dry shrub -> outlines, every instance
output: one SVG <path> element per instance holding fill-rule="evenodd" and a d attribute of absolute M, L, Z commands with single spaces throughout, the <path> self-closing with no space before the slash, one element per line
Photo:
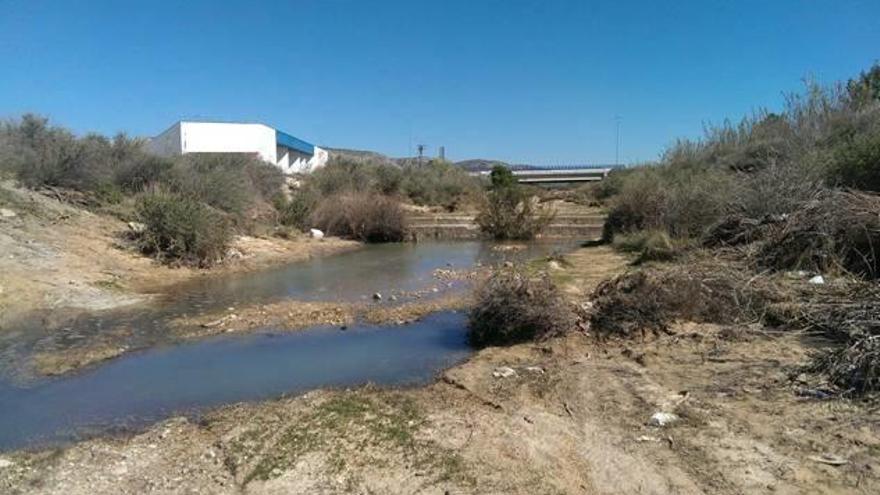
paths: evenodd
<path fill-rule="evenodd" d="M 610 242 L 616 234 L 633 232 L 646 229 L 665 230 L 671 237 L 678 238 L 698 237 L 723 214 L 728 204 L 728 193 L 731 189 L 731 175 L 721 170 L 692 167 L 662 166 L 645 166 L 633 169 L 622 178 L 619 193 L 610 199 L 610 210 L 603 229 L 603 238 Z"/>
<path fill-rule="evenodd" d="M 476 302 L 469 315 L 470 329 L 469 337 L 472 344 L 479 347 L 510 344 L 520 342 L 544 339 L 564 333 L 576 327 L 578 320 L 574 307 L 564 299 L 555 285 L 545 273 L 534 279 L 519 267 L 499 269 L 476 290 Z"/>
<path fill-rule="evenodd" d="M 711 248 L 739 246 L 752 243 L 766 238 L 779 228 L 785 217 L 780 215 L 769 215 L 759 220 L 747 217 L 740 214 L 733 214 L 726 216 L 710 228 L 702 239 L 703 246 Z"/>
<path fill-rule="evenodd" d="M 624 336 L 667 331 L 669 324 L 676 320 L 718 323 L 731 323 L 761 319 L 769 303 L 780 298 L 775 287 L 765 279 L 750 280 L 747 270 L 735 263 L 710 258 L 677 265 L 665 265 L 628 272 L 602 283 L 593 294 L 594 311 L 591 317 L 591 326 L 597 333 Z"/>
<path fill-rule="evenodd" d="M 864 278 L 873 279 L 880 277 L 880 259 L 877 252 L 880 247 L 880 196 L 852 191 L 830 190 L 817 194 L 815 198 L 789 217 L 778 234 L 768 239 L 757 254 L 758 263 L 763 267 L 780 270 L 845 271 Z"/>
<path fill-rule="evenodd" d="M 772 305 L 768 314 L 772 324 L 783 325 L 789 328 L 821 335 L 827 338 L 842 342 L 848 341 L 860 335 L 880 335 L 880 288 L 876 283 L 849 279 L 839 279 L 820 285 L 807 284 L 801 286 L 792 301 L 784 304 Z"/>
<path fill-rule="evenodd" d="M 880 335 L 866 335 L 854 339 L 842 348 L 829 349 L 816 354 L 807 370 L 823 374 L 827 376 L 830 383 L 839 388 L 844 395 L 857 397 L 880 390 Z"/>
<path fill-rule="evenodd" d="M 398 242 L 404 240 L 405 226 L 405 217 L 399 203 L 390 197 L 374 193 L 364 192 L 349 192 L 323 198 L 317 205 L 310 216 L 311 224 L 329 234 L 369 242 Z"/>
<path fill-rule="evenodd" d="M 835 346 L 815 353 L 805 371 L 824 375 L 844 396 L 859 396 L 880 390 L 880 288 L 876 283 L 849 279 L 840 279 L 823 285 L 809 285 L 794 301 L 784 305 L 782 309 L 772 307 L 771 311 L 777 322 L 790 329 L 821 335 L 837 342 Z"/>

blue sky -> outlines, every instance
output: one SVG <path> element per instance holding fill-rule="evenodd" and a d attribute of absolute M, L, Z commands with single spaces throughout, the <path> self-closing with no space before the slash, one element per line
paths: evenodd
<path fill-rule="evenodd" d="M 153 136 L 180 118 L 262 121 L 316 144 L 374 150 L 400 157 L 421 141 L 432 155 L 441 144 L 452 159 L 481 157 L 536 164 L 614 162 L 614 115 L 621 115 L 621 162 L 652 160 L 675 138 L 700 136 L 703 123 L 739 117 L 761 107 L 780 108 L 783 92 L 800 90 L 805 75 L 827 83 L 853 76 L 880 58 L 880 1 L 720 1 L 514 1 L 446 0 L 354 1 L 72 1 L 0 0 L 0 116 L 11 117 L 35 111 L 80 133 L 91 131 Z"/>

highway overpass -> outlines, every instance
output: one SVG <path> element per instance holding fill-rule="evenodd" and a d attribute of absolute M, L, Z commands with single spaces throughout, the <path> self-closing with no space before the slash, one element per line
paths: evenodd
<path fill-rule="evenodd" d="M 528 169 L 513 169 L 511 171 L 519 183 L 530 184 L 563 184 L 583 182 L 592 182 L 599 181 L 607 177 L 608 173 L 618 167 L 614 166 L 562 166 L 560 167 L 532 168 Z M 490 171 L 480 171 L 469 173 L 473 176 L 489 176 Z"/>

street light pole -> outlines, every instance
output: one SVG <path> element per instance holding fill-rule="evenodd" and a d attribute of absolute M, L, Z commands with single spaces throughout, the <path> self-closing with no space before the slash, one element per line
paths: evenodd
<path fill-rule="evenodd" d="M 619 166 L 619 159 L 620 137 L 620 133 L 621 117 L 618 115 L 615 116 L 616 126 L 616 136 L 615 159 L 615 166 Z"/>

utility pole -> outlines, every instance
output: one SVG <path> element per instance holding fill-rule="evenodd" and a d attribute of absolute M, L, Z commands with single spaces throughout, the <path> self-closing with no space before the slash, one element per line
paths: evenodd
<path fill-rule="evenodd" d="M 422 144 L 418 144 L 417 146 L 418 158 L 418 162 L 419 166 L 421 166 L 423 161 L 423 156 L 426 145 Z"/>
<path fill-rule="evenodd" d="M 616 135 L 615 158 L 615 166 L 619 166 L 619 159 L 620 137 L 620 132 L 621 118 L 619 115 L 615 115 L 616 129 Z"/>

